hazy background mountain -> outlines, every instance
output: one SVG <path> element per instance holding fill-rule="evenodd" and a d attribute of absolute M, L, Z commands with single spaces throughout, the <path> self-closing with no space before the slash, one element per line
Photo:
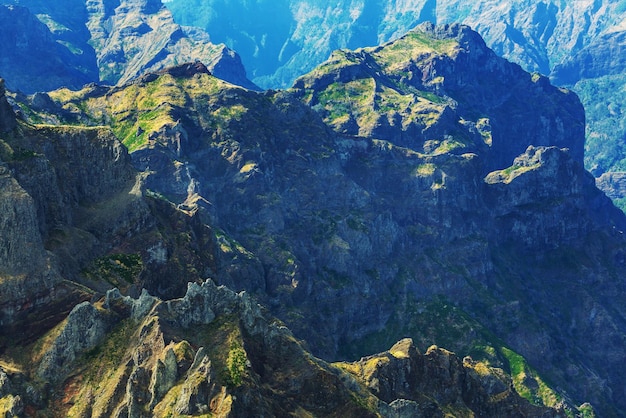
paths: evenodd
<path fill-rule="evenodd" d="M 251 88 L 256 88 L 247 78 L 238 55 L 223 44 L 212 44 L 204 31 L 196 28 L 185 28 L 175 23 L 170 12 L 163 6 L 160 0 L 103 0 L 87 1 L 83 0 L 53 1 L 29 0 L 2 0 L 0 4 L 0 40 L 2 44 L 2 53 L 0 57 L 0 73 L 5 80 L 9 89 L 30 93 L 68 87 L 77 89 L 90 82 L 100 82 L 111 85 L 122 84 L 145 73 L 181 63 L 199 60 L 204 63 L 217 75 L 234 83 Z"/>
<path fill-rule="evenodd" d="M 359 0 L 323 1 L 318 0 L 234 1 L 206 0 L 171 0 L 166 3 L 178 23 L 205 28 L 215 42 L 223 42 L 239 52 L 252 80 L 262 87 L 287 87 L 298 77 L 326 59 L 333 49 L 377 45 L 400 36 L 420 22 L 447 23 L 457 22 L 468 24 L 480 33 L 495 52 L 519 64 L 526 70 L 552 76 L 556 84 L 569 86 L 580 95 L 587 112 L 587 137 L 585 165 L 597 177 L 606 172 L 626 170 L 626 119 L 622 109 L 626 108 L 625 77 L 626 66 L 624 61 L 626 2 L 605 0 L 574 2 L 567 1 L 487 0 L 475 1 L 453 0 L 395 0 L 383 2 Z M 616 199 L 626 191 L 609 176 L 603 183 Z"/>

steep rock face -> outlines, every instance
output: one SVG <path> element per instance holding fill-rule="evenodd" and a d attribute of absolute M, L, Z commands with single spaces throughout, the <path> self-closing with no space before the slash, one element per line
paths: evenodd
<path fill-rule="evenodd" d="M 251 292 L 311 345 L 316 354 L 329 358 L 352 358 L 379 351 L 407 334 L 426 346 L 446 340 L 453 350 L 512 369 L 521 363 L 510 355 L 511 348 L 525 356 L 531 365 L 517 369 L 515 387 L 533 384 L 526 396 L 544 399 L 537 379 L 525 379 L 534 367 L 565 391 L 568 402 L 592 401 L 604 414 L 618 413 L 623 370 L 624 311 L 619 302 L 624 294 L 622 216 L 597 190 L 581 165 L 583 121 L 579 103 L 572 94 L 552 87 L 545 78 L 531 76 L 495 57 L 466 27 L 423 27 L 384 47 L 351 52 L 343 50 L 288 91 L 256 93 L 229 85 L 200 70 L 175 79 L 171 72 L 151 74 L 123 86 L 107 89 L 88 87 L 78 92 L 58 91 L 49 96 L 71 121 L 107 121 L 128 147 L 157 209 L 162 210 L 160 238 L 147 240 L 141 254 L 156 263 L 172 260 L 178 242 L 190 243 L 186 260 L 205 261 L 200 269 L 178 269 L 146 284 L 154 295 L 181 296 L 181 283 L 213 271 L 216 282 Z M 487 77 L 460 67 L 459 61 L 478 69 L 475 54 L 489 64 Z M 526 121 L 505 118 L 519 109 L 526 109 Z M 599 345 L 588 354 L 588 336 L 592 334 Z M 194 228 L 187 231 L 183 216 L 192 216 Z M 551 395 L 542 401 L 554 406 L 558 397 Z M 553 137 L 559 148 L 546 147 Z M 545 112 L 536 103 L 551 103 Z M 508 91 L 504 83 L 516 81 Z"/>
<path fill-rule="evenodd" d="M 110 197 L 118 190 L 125 188 L 128 183 L 133 181 L 135 174 L 132 170 L 129 157 L 121 145 L 108 129 L 60 128 L 41 128 L 16 141 L 28 158 L 11 162 L 11 167 L 16 170 L 17 179 L 39 205 L 38 210 L 39 220 L 44 236 L 48 236 L 53 229 L 60 225 L 73 223 L 74 210 L 80 205 L 87 205 Z M 51 142 L 50 138 L 59 138 Z"/>
<path fill-rule="evenodd" d="M 24 301 L 27 295 L 33 291 L 45 294 L 58 282 L 59 278 L 55 271 L 50 269 L 50 257 L 45 250 L 41 238 L 35 204 L 28 194 L 10 174 L 8 167 L 3 163 L 0 167 L 0 181 L 2 185 L 2 192 L 0 196 L 0 206 L 2 210 L 0 225 L 2 239 L 0 245 L 0 273 L 3 278 L 2 283 L 2 294 L 0 298 L 0 305 L 3 309 L 1 323 L 5 322 L 5 315 L 10 317 Z"/>
<path fill-rule="evenodd" d="M 0 153 L 0 180 L 2 184 L 0 195 L 0 272 L 2 292 L 0 294 L 0 326 L 33 302 L 28 300 L 28 295 L 37 294 L 41 297 L 40 304 L 50 299 L 47 295 L 60 280 L 57 272 L 51 267 L 50 255 L 45 251 L 40 232 L 40 225 L 35 201 L 19 183 L 11 169 L 11 159 L 15 158 L 15 151 L 2 139 L 17 126 L 15 115 L 6 99 L 3 80 L 0 79 L 0 145 L 3 149 Z"/>

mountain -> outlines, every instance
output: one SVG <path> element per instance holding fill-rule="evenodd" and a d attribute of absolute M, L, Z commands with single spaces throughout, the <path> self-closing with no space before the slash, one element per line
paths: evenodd
<path fill-rule="evenodd" d="M 307 387 L 278 366 L 312 366 L 333 389 L 332 405 L 347 405 L 344 399 L 359 399 L 347 416 L 378 400 L 414 415 L 417 407 L 434 411 L 451 403 L 466 411 L 505 411 L 508 405 L 472 406 L 471 399 L 518 401 L 499 368 L 510 374 L 515 391 L 538 405 L 560 408 L 557 413 L 586 414 L 593 406 L 600 416 L 621 416 L 626 407 L 621 393 L 624 374 L 624 242 L 625 217 L 595 185 L 594 177 L 583 168 L 584 112 L 577 96 L 497 56 L 477 34 L 464 25 L 423 25 L 383 46 L 339 52 L 284 91 L 253 92 L 215 78 L 199 63 L 165 69 L 114 87 L 89 85 L 78 91 L 63 89 L 25 99 L 9 94 L 24 119 L 45 124 L 34 126 L 8 115 L 2 145 L 5 176 L 3 224 L 1 303 L 2 358 L 20 390 L 14 392 L 36 409 L 53 408 L 48 399 L 66 399 L 65 408 L 111 404 L 124 411 L 169 397 L 177 406 L 182 393 L 198 393 L 201 405 L 228 405 L 228 395 L 234 394 L 233 409 L 258 404 L 249 379 L 271 379 L 263 390 L 293 397 L 288 410 L 330 415 L 296 396 Z M 264 305 L 263 321 L 285 324 L 313 355 L 330 361 L 345 360 L 337 366 L 365 386 L 330 377 L 343 375 L 320 360 L 279 362 L 272 353 L 277 345 L 264 336 L 261 347 L 246 319 L 236 319 L 242 302 L 212 307 L 221 300 L 245 300 Z M 206 363 L 198 347 L 210 347 L 214 338 L 231 344 L 232 357 L 220 349 L 210 363 L 230 365 L 251 392 L 229 392 L 227 375 L 198 389 L 176 386 Z M 28 395 L 28 384 L 43 366 L 68 370 L 68 376 L 50 384 L 65 396 Z M 431 362 L 445 364 L 451 373 L 433 394 L 409 370 L 426 370 Z M 161 349 L 130 356 L 149 333 L 171 346 L 177 361 Z M 226 338 L 209 313 L 240 325 L 241 337 Z M 92 324 L 90 338 L 69 344 L 73 321 Z M 79 376 L 103 383 L 97 402 Z M 136 312 L 133 322 L 126 329 L 114 328 Z M 195 336 L 189 332 L 207 325 L 207 333 Z M 116 295 L 113 286 L 139 302 Z M 268 393 L 267 410 L 278 408 Z M 445 389 L 465 381 L 464 389 Z M 129 349 L 113 350 L 127 340 Z M 171 383 L 154 390 L 160 379 Z"/>
<path fill-rule="evenodd" d="M 486 42 L 497 54 L 521 65 L 525 70 L 550 76 L 554 84 L 568 86 L 579 94 L 587 113 L 587 139 L 585 165 L 597 178 L 606 172 L 626 171 L 626 155 L 623 145 L 626 131 L 622 109 L 626 103 L 622 87 L 626 71 L 623 57 L 626 9 L 623 2 L 602 0 L 590 2 L 534 1 L 519 0 L 499 1 L 421 0 L 374 2 L 345 0 L 333 3 L 305 0 L 272 2 L 271 9 L 265 1 L 227 2 L 216 0 L 171 0 L 165 4 L 172 12 L 177 23 L 205 28 L 214 40 L 225 43 L 239 51 L 253 81 L 266 88 L 287 87 L 302 74 L 311 70 L 329 57 L 335 49 L 372 46 L 396 39 L 420 22 L 468 24 L 483 36 Z M 626 196 L 626 189 L 619 196 Z"/>
<path fill-rule="evenodd" d="M 554 1 L 540 2 L 513 0 L 496 3 L 490 0 L 469 3 L 458 0 L 431 1 L 426 0 L 393 1 L 377 4 L 369 2 L 344 0 L 330 4 L 311 0 L 279 1 L 272 3 L 271 10 L 264 1 L 235 2 L 190 0 L 170 0 L 165 3 L 178 23 L 205 28 L 214 39 L 224 42 L 239 51 L 254 80 L 264 87 L 287 86 L 302 73 L 312 69 L 328 57 L 334 49 L 376 45 L 399 37 L 420 22 L 468 24 L 483 36 L 487 43 L 496 53 L 522 65 L 528 71 L 534 71 L 549 75 L 556 65 L 595 43 L 601 43 L 606 34 L 621 31 L 626 9 L 620 2 L 598 1 L 581 4 Z"/>
<path fill-rule="evenodd" d="M 352 363 L 330 364 L 312 356 L 283 323 L 267 314 L 246 291 L 239 293 L 199 278 L 197 268 L 221 278 L 239 267 L 223 234 L 216 234 L 192 212 L 176 207 L 143 184 L 147 174 L 134 171 L 126 150 L 106 127 L 30 125 L 15 118 L 0 82 L 1 192 L 0 289 L 0 412 L 7 417 L 43 414 L 50 416 L 219 416 L 284 415 L 408 417 L 423 413 L 433 416 L 480 413 L 520 416 L 566 416 L 562 405 L 558 410 L 532 405 L 513 390 L 511 379 L 501 370 L 467 357 L 462 360 L 445 350 L 433 346 L 422 356 L 409 339 L 400 342 L 384 353 Z M 206 69 L 197 65 L 168 70 L 136 83 L 158 83 L 173 76 L 217 84 L 226 90 L 243 91 L 210 76 Z M 160 291 L 168 283 L 185 287 L 180 298 L 162 300 L 138 289 L 144 284 Z M 378 374 L 395 379 L 391 386 L 378 387 Z M 116 286 L 138 297 L 122 296 Z"/>
<path fill-rule="evenodd" d="M 162 5 L 160 0 L 110 0 L 88 1 L 80 0 L 47 2 L 38 0 L 6 1 L 0 8 L 0 18 L 5 22 L 0 33 L 0 40 L 4 43 L 0 69 L 9 88 L 31 93 L 65 87 L 77 89 L 91 82 L 101 82 L 113 85 L 123 83 L 148 71 L 154 71 L 180 63 L 198 60 L 205 63 L 216 75 L 248 88 L 257 88 L 246 77 L 245 71 L 237 54 L 223 45 L 212 45 L 207 34 L 197 29 L 181 27 L 174 22 L 170 12 Z"/>
<path fill-rule="evenodd" d="M 14 89 L 20 89 L 30 93 L 37 91 L 45 91 L 64 86 L 78 88 L 85 84 L 99 80 L 95 54 L 90 46 L 85 42 L 77 46 L 58 42 L 45 24 L 24 7 L 0 5 L 0 36 L 3 52 L 0 58 L 0 71 L 10 77 L 9 86 Z"/>

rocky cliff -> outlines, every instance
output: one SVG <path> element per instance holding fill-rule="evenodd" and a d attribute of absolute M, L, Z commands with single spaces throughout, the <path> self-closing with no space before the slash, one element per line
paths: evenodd
<path fill-rule="evenodd" d="M 13 327 L 39 319 L 29 338 L 1 340 L 3 368 L 14 390 L 6 401 L 14 410 L 24 405 L 78 415 L 206 413 L 244 415 L 254 407 L 280 415 L 293 413 L 403 416 L 458 408 L 458 414 L 498 414 L 515 409 L 522 415 L 554 414 L 555 410 L 531 408 L 510 389 L 536 404 L 581 414 L 589 411 L 588 401 L 603 415 L 620 415 L 626 326 L 623 322 L 625 219 L 582 167 L 584 117 L 577 97 L 499 58 L 468 27 L 425 25 L 382 47 L 340 52 L 285 91 L 253 92 L 222 81 L 200 64 L 184 65 L 146 75 L 118 87 L 87 86 L 78 92 L 62 89 L 23 103 L 23 116 L 55 124 L 35 126 L 9 118 L 13 130 L 2 136 L 13 183 L 32 213 L 28 236 L 40 241 L 60 282 L 77 291 L 57 306 L 47 303 L 24 306 L 24 315 L 6 319 Z M 423 350 L 434 344 L 459 354 L 433 349 L 422 356 L 406 342 L 375 358 L 333 367 L 306 354 L 294 337 L 304 339 L 314 354 L 328 360 L 352 360 L 384 350 L 406 336 Z M 439 380 L 436 393 L 425 391 L 413 369 Z M 322 406 L 307 395 L 322 386 Z M 47 380 L 50 391 L 27 390 Z M 251 325 L 245 307 L 255 313 Z M 86 337 L 70 344 L 76 333 Z M 16 236 L 21 230 L 6 222 Z"/>
<path fill-rule="evenodd" d="M 291 90 L 260 93 L 244 90 L 212 77 L 204 67 L 190 65 L 148 75 L 113 89 L 89 86 L 80 91 L 59 90 L 48 95 L 53 104 L 38 117 L 75 123 L 108 124 L 130 151 L 133 164 L 140 172 L 151 225 L 157 228 L 115 234 L 115 252 L 136 254 L 125 292 L 143 288 L 165 299 L 182 297 L 188 281 L 210 277 L 236 291 L 246 290 L 308 343 L 314 354 L 329 359 L 353 359 L 385 349 L 407 335 L 423 348 L 436 344 L 513 373 L 513 386 L 528 399 L 547 405 L 592 403 L 603 414 L 616 414 L 622 408 L 619 383 L 623 375 L 623 306 L 624 217 L 600 191 L 582 165 L 584 122 L 580 102 L 569 92 L 553 87 L 545 77 L 533 76 L 496 56 L 469 27 L 425 25 L 382 47 L 335 53 L 327 63 L 297 81 Z M 124 261 L 111 251 L 87 267 L 87 274 L 75 269 L 75 280 L 89 285 L 101 273 L 110 283 L 126 283 L 101 261 Z M 545 381 L 555 382 L 560 391 L 551 391 Z M 588 350 L 590 334 L 596 344 Z"/>

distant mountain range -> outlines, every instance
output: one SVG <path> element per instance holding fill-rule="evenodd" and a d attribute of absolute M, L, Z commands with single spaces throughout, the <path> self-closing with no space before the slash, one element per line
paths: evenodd
<path fill-rule="evenodd" d="M 169 11 L 157 0 L 136 1 L 130 0 L 99 0 L 93 1 L 75 0 L 61 1 L 18 0 L 0 2 L 0 41 L 2 45 L 2 53 L 0 57 L 0 72 L 6 80 L 8 88 L 28 93 L 51 90 L 62 87 L 79 88 L 90 82 L 100 82 L 111 85 L 125 82 L 149 71 L 154 71 L 176 64 L 198 60 L 206 65 L 217 75 L 231 82 L 250 88 L 257 88 L 247 78 L 238 55 L 224 45 L 215 45 L 210 42 L 207 34 L 199 29 L 185 28 L 175 23 Z"/>

